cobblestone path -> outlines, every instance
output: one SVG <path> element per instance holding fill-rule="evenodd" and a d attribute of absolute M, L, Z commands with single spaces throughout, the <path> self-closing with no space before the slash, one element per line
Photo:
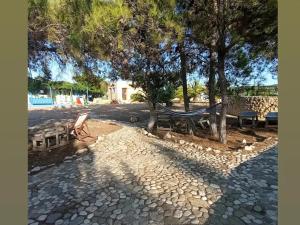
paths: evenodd
<path fill-rule="evenodd" d="M 135 128 L 125 127 L 108 135 L 94 146 L 90 148 L 86 155 L 67 159 L 61 164 L 29 176 L 29 225 L 44 225 L 48 224 L 63 225 L 77 225 L 84 224 L 99 225 L 124 224 L 133 225 L 164 224 L 168 225 L 183 224 L 228 225 L 262 224 L 267 225 L 277 224 L 277 147 L 261 152 L 249 152 L 247 157 L 230 154 L 217 154 L 213 151 L 200 150 L 188 145 L 181 145 L 145 136 Z"/>

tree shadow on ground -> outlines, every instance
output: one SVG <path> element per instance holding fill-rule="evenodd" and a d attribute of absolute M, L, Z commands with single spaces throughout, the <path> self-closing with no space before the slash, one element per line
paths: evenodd
<path fill-rule="evenodd" d="M 277 176 L 277 150 L 272 148 L 253 158 L 239 165 L 239 166 L 232 170 L 226 182 L 226 187 L 223 191 L 223 196 L 210 207 L 214 210 L 214 214 L 209 217 L 205 224 L 206 225 L 228 225 L 263 224 L 273 225 L 277 224 L 277 187 L 278 183 Z"/>
<path fill-rule="evenodd" d="M 209 216 L 205 222 L 200 224 L 211 225 L 235 225 L 258 224 L 265 224 L 272 225 L 277 223 L 277 150 L 273 148 L 268 150 L 257 156 L 247 161 L 240 164 L 227 175 L 222 173 L 220 169 L 216 170 L 214 166 L 198 162 L 196 159 L 186 157 L 181 153 L 173 149 L 164 147 L 158 145 L 161 154 L 168 157 L 170 160 L 174 161 L 177 166 L 199 178 L 204 178 L 210 186 L 218 185 L 221 188 L 222 196 L 209 207 Z"/>

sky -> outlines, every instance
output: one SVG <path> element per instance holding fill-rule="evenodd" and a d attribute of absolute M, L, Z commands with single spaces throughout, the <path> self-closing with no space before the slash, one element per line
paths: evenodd
<path fill-rule="evenodd" d="M 73 68 L 71 64 L 67 64 L 66 69 L 63 71 L 62 72 L 58 65 L 59 64 L 53 63 L 50 64 L 50 68 L 52 72 L 52 77 L 54 81 L 65 81 L 73 83 L 74 82 L 72 78 L 74 74 Z M 278 80 L 273 78 L 271 73 L 267 71 L 265 71 L 261 74 L 264 76 L 265 80 L 262 84 L 263 85 L 271 85 L 278 84 Z M 35 77 L 39 75 L 39 74 L 33 71 L 32 72 L 32 77 Z M 204 83 L 205 81 L 205 79 L 201 78 L 199 82 Z M 255 85 L 255 81 L 253 81 L 249 84 L 254 85 Z"/>

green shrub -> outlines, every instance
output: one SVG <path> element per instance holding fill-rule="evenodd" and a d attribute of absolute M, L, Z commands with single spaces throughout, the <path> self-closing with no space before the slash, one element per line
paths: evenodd
<path fill-rule="evenodd" d="M 145 102 L 145 95 L 143 93 L 139 92 L 135 93 L 133 93 L 130 97 L 133 102 Z"/>
<path fill-rule="evenodd" d="M 164 87 L 159 89 L 157 93 L 157 101 L 161 103 L 167 103 L 165 104 L 170 105 L 172 104 L 171 100 L 175 98 L 176 93 L 176 89 L 174 85 L 173 84 L 169 84 Z"/>
<path fill-rule="evenodd" d="M 188 91 L 188 98 L 194 98 L 198 96 L 203 92 L 205 92 L 205 87 L 200 84 L 200 83 L 195 81 L 191 84 L 189 84 L 187 88 L 188 88 L 187 93 Z M 175 93 L 175 97 L 180 99 L 180 101 L 183 101 L 183 90 L 182 86 L 180 86 L 176 89 Z"/>

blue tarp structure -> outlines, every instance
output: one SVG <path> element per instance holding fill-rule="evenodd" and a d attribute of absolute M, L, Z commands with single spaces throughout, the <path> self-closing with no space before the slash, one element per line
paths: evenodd
<path fill-rule="evenodd" d="M 30 97 L 29 100 L 30 104 L 33 105 L 53 105 L 53 100 L 50 98 L 36 98 Z"/>

